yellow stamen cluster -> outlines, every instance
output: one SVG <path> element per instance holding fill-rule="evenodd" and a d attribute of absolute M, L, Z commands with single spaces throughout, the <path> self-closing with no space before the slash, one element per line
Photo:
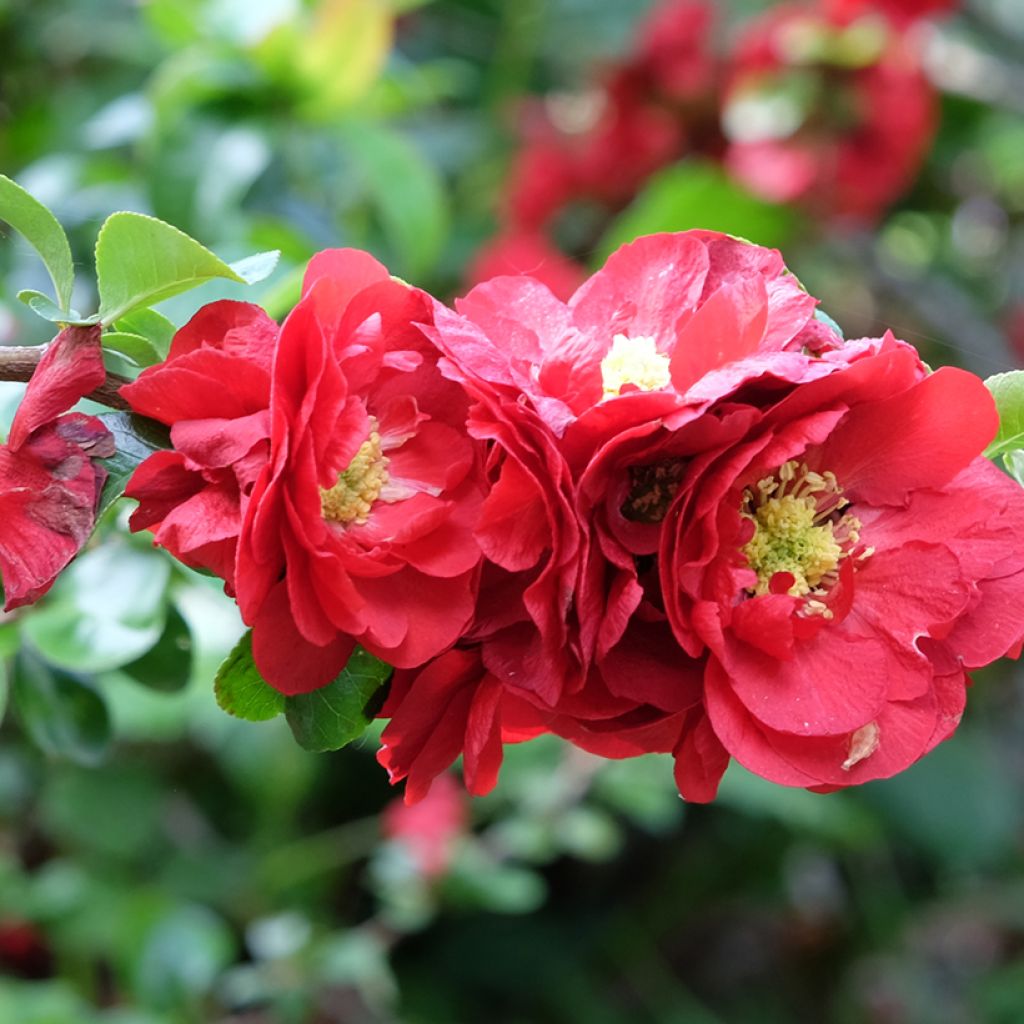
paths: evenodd
<path fill-rule="evenodd" d="M 831 618 L 832 613 L 821 599 L 838 578 L 838 567 L 841 560 L 852 553 L 859 540 L 860 521 L 848 514 L 837 515 L 848 504 L 832 472 L 818 473 L 793 460 L 784 464 L 776 473 L 759 481 L 754 488 L 745 490 L 742 512 L 755 526 L 754 536 L 742 549 L 751 569 L 757 574 L 757 584 L 749 591 L 755 595 L 769 594 L 772 577 L 779 573 L 789 573 L 794 581 L 787 591 L 791 596 L 808 598 L 804 606 L 805 613 Z M 869 549 L 857 556 L 863 558 L 870 554 Z"/>
<path fill-rule="evenodd" d="M 362 524 L 367 521 L 371 508 L 388 480 L 387 467 L 389 460 L 383 455 L 379 433 L 373 428 L 368 439 L 361 446 L 347 468 L 339 475 L 337 483 L 329 489 L 321 489 L 321 506 L 324 519 L 344 525 L 353 523 Z"/>
<path fill-rule="evenodd" d="M 642 391 L 658 390 L 668 385 L 671 380 L 669 356 L 658 351 L 654 339 L 649 337 L 630 338 L 622 334 L 618 334 L 613 337 L 612 347 L 601 363 L 601 368 L 604 398 L 610 398 L 618 396 L 622 387 L 630 383 Z"/>

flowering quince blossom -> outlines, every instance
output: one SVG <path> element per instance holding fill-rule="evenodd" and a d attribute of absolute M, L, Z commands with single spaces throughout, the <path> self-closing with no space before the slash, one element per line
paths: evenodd
<path fill-rule="evenodd" d="M 349 249 L 320 253 L 308 266 L 301 301 L 281 327 L 274 358 L 270 406 L 270 452 L 247 500 L 238 547 L 235 582 L 242 617 L 253 626 L 253 653 L 264 678 L 285 693 L 307 692 L 331 681 L 345 664 L 357 642 L 394 666 L 418 666 L 456 642 L 472 615 L 481 554 L 472 532 L 482 498 L 481 452 L 464 433 L 466 401 L 458 387 L 440 377 L 435 351 L 413 324 L 431 317 L 426 295 L 390 277 L 386 269 L 367 254 Z"/>
<path fill-rule="evenodd" d="M 751 379 L 799 382 L 831 372 L 838 363 L 806 354 L 837 348 L 841 340 L 813 317 L 816 303 L 786 271 L 779 254 L 710 231 L 647 237 L 621 249 L 565 304 L 531 278 L 500 278 L 476 288 L 451 311 L 438 304 L 426 333 L 445 355 L 441 370 L 461 383 L 472 400 L 468 430 L 491 445 L 488 468 L 491 485 L 475 534 L 487 560 L 474 622 L 463 638 L 466 650 L 449 652 L 415 679 L 398 675 L 383 713 L 394 717 L 383 736 L 382 760 L 396 779 L 408 775 L 414 792 L 464 749 L 467 779 L 476 792 L 494 785 L 502 742 L 548 728 L 598 752 L 616 756 L 673 747 L 685 710 L 699 700 L 700 667 L 681 655 L 667 623 L 654 578 L 640 563 L 657 548 L 656 529 L 626 522 L 627 545 L 591 522 L 604 493 L 619 505 L 630 502 L 628 471 L 611 483 L 612 451 L 641 442 L 659 453 L 694 454 L 716 442 L 718 421 L 700 419 L 710 405 Z M 640 581 L 641 572 L 654 588 L 650 593 Z"/>
<path fill-rule="evenodd" d="M 384 809 L 381 820 L 384 836 L 403 850 L 420 876 L 427 880 L 437 879 L 445 874 L 454 856 L 459 839 L 468 832 L 469 816 L 465 792 L 447 772 L 434 779 L 434 784 L 423 800 L 411 805 L 402 800 L 395 800 Z"/>
<path fill-rule="evenodd" d="M 7 610 L 32 603 L 47 592 L 57 576 L 79 552 L 93 530 L 100 492 L 108 474 L 93 460 L 114 455 L 113 437 L 97 417 L 65 412 L 85 395 L 102 385 L 106 377 L 100 349 L 100 327 L 66 327 L 55 338 L 41 358 L 15 416 L 6 445 L 0 447 L 0 559 Z"/>
<path fill-rule="evenodd" d="M 233 592 L 236 549 L 241 526 L 242 507 L 268 457 L 270 432 L 270 377 L 278 327 L 259 306 L 223 300 L 204 307 L 175 335 L 166 361 L 143 372 L 136 381 L 119 390 L 135 411 L 170 426 L 173 450 L 158 452 L 146 460 L 133 476 L 126 493 L 140 502 L 130 521 L 132 530 L 151 529 L 157 543 L 187 565 L 211 570 L 226 581 L 229 592 Z"/>
<path fill-rule="evenodd" d="M 723 125 L 730 142 L 724 161 L 732 173 L 751 190 L 775 202 L 799 202 L 817 214 L 872 223 L 908 187 L 922 162 L 937 125 L 936 94 L 921 70 L 913 39 L 896 22 L 860 12 L 863 5 L 845 4 L 823 10 L 797 5 L 774 8 L 749 26 L 735 48 L 724 102 Z"/>

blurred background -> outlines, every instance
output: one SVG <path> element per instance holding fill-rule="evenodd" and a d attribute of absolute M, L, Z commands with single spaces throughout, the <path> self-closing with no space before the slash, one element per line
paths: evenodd
<path fill-rule="evenodd" d="M 374 761 L 376 734 L 337 754 L 309 755 L 295 744 L 283 719 L 258 725 L 229 718 L 213 702 L 212 675 L 242 629 L 233 606 L 213 583 L 165 559 L 115 515 L 40 606 L 0 620 L 6 710 L 0 730 L 0 1021 L 11 1024 L 479 1024 L 858 1024 L 1014 1024 L 1024 1020 L 1024 681 L 1012 663 L 980 673 L 958 735 L 901 777 L 824 797 L 772 786 L 732 767 L 715 806 L 684 806 L 665 757 L 606 764 L 550 738 L 509 749 L 498 790 L 470 805 L 455 778 L 439 780 L 424 804 L 404 809 Z M 297 297 L 302 264 L 321 247 L 367 247 L 401 277 L 448 298 L 494 272 L 533 272 L 564 296 L 618 244 L 647 232 L 707 226 L 775 247 L 849 338 L 895 331 L 934 364 L 956 363 L 987 377 L 1024 361 L 1024 0 L 837 0 L 790 5 L 740 0 L 315 0 L 0 0 L 0 168 L 49 205 L 68 228 L 80 268 L 88 270 L 98 224 L 114 209 L 146 211 L 185 229 L 228 260 L 271 247 L 283 251 L 279 271 L 255 289 L 208 286 L 162 307 L 180 325 L 200 303 L 224 296 L 252 299 L 282 317 Z M 44 271 L 27 245 L 0 237 L 0 345 L 47 341 L 50 329 L 13 299 L 18 289 L 45 286 Z M 0 420 L 6 428 L 21 388 L 0 384 Z"/>

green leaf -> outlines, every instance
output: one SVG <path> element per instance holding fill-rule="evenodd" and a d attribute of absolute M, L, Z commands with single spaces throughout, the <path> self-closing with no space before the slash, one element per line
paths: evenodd
<path fill-rule="evenodd" d="M 1003 464 L 1010 476 L 1024 487 L 1024 451 L 1018 450 L 1005 453 L 1003 457 Z"/>
<path fill-rule="evenodd" d="M 117 331 L 113 331 L 102 334 L 102 344 L 105 349 L 115 352 L 128 360 L 135 366 L 144 368 L 162 361 L 162 357 L 148 338 L 141 335 Z"/>
<path fill-rule="evenodd" d="M 17 298 L 43 319 L 55 323 L 68 323 L 85 324 L 93 321 L 81 318 L 79 313 L 74 310 L 62 310 L 53 299 L 41 292 L 31 289 L 23 289 L 17 293 Z"/>
<path fill-rule="evenodd" d="M 98 521 L 116 500 L 123 496 L 125 488 L 138 465 L 156 451 L 171 448 L 169 433 L 166 427 L 150 419 L 125 412 L 102 413 L 99 417 L 114 436 L 116 451 L 112 457 L 101 460 L 108 476 L 101 493 L 97 515 Z"/>
<path fill-rule="evenodd" d="M 252 652 L 252 631 L 248 630 L 242 637 L 220 667 L 215 678 L 214 689 L 217 702 L 222 709 L 233 716 L 255 722 L 270 720 L 285 710 L 285 696 L 264 681 L 255 665 Z"/>
<path fill-rule="evenodd" d="M 378 695 L 390 677 L 391 667 L 358 647 L 338 677 L 325 687 L 286 699 L 286 718 L 296 740 L 304 749 L 316 752 L 337 750 L 358 738 L 365 730 L 374 716 Z"/>
<path fill-rule="evenodd" d="M 114 325 L 116 331 L 145 337 L 162 359 L 166 359 L 177 327 L 168 318 L 151 309 L 139 309 L 120 318 Z"/>
<path fill-rule="evenodd" d="M 8 177 L 0 174 L 0 220 L 4 220 L 23 236 L 37 251 L 45 264 L 54 285 L 57 302 L 62 310 L 68 312 L 74 280 L 74 269 L 72 255 L 66 234 L 51 211 Z"/>
<path fill-rule="evenodd" d="M 142 657 L 123 667 L 122 671 L 136 681 L 155 691 L 171 693 L 184 689 L 190 681 L 192 668 L 192 637 L 187 623 L 177 608 L 172 606 L 168 609 L 166 626 L 157 643 Z"/>
<path fill-rule="evenodd" d="M 838 337 L 845 340 L 845 336 L 843 330 L 835 320 L 820 308 L 817 308 L 814 314 L 815 319 L 823 323 L 838 335 Z"/>
<path fill-rule="evenodd" d="M 988 378 L 985 383 L 992 394 L 1000 417 L 1000 425 L 997 435 L 982 454 L 991 459 L 1019 449 L 1024 449 L 1024 372 L 1019 370 L 996 375 Z"/>
<path fill-rule="evenodd" d="M 602 261 L 619 247 L 643 235 L 664 231 L 678 231 L 699 228 L 724 232 L 765 246 L 780 247 L 791 237 L 796 225 L 795 213 L 788 207 L 768 203 L 754 196 L 727 177 L 724 171 L 714 165 L 694 160 L 686 160 L 655 175 L 635 200 L 613 223 L 599 244 L 597 252 Z"/>
<path fill-rule="evenodd" d="M 392 130 L 377 124 L 362 122 L 347 124 L 342 132 L 346 148 L 358 169 L 390 245 L 395 270 L 403 276 L 415 279 L 429 271 L 435 264 L 445 243 L 449 229 L 449 213 L 445 192 L 438 172 L 408 140 Z"/>
<path fill-rule="evenodd" d="M 110 723 L 106 707 L 101 697 L 86 680 L 70 673 L 57 670 L 39 658 L 23 652 L 15 662 L 11 701 L 27 733 L 41 749 L 52 756 L 63 757 L 83 765 L 95 765 L 102 760 L 110 741 Z"/>
<path fill-rule="evenodd" d="M 231 269 L 248 284 L 255 284 L 267 278 L 275 269 L 280 259 L 280 250 L 274 250 L 255 254 L 230 264 Z"/>
<path fill-rule="evenodd" d="M 163 555 L 117 539 L 84 553 L 64 572 L 45 601 L 22 620 L 23 636 L 52 664 L 69 670 L 96 673 L 122 667 L 139 659 L 159 641 L 165 627 L 170 563 Z"/>
<path fill-rule="evenodd" d="M 96 264 L 100 301 L 99 320 L 104 323 L 113 323 L 138 308 L 152 305 L 216 278 L 246 283 L 246 279 L 198 242 L 172 226 L 154 218 L 138 213 L 120 212 L 111 215 L 100 230 L 96 246 Z"/>

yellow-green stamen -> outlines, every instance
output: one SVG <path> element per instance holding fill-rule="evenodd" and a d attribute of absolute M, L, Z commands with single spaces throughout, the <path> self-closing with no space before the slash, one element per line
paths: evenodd
<path fill-rule="evenodd" d="M 613 339 L 611 348 L 601 363 L 601 369 L 604 399 L 618 396 L 623 386 L 632 385 L 642 391 L 660 390 L 671 382 L 670 357 L 658 351 L 653 338 L 643 336 L 632 338 L 618 333 Z"/>
<path fill-rule="evenodd" d="M 339 476 L 335 486 L 320 491 L 323 519 L 344 525 L 366 523 L 372 507 L 388 480 L 387 467 L 389 460 L 383 455 L 379 433 L 373 429 L 348 466 Z"/>

